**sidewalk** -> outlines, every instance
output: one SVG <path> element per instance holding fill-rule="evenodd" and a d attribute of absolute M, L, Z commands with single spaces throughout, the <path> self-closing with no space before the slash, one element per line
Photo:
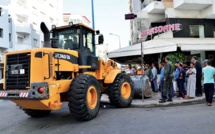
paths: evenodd
<path fill-rule="evenodd" d="M 190 103 L 194 103 L 201 102 L 205 100 L 205 95 L 203 94 L 204 95 L 200 97 L 196 97 L 193 99 L 188 99 L 182 100 L 178 99 L 180 98 L 174 97 L 172 102 L 160 103 L 159 104 L 159 100 L 161 97 L 160 92 L 156 92 L 155 94 L 154 92 L 151 98 L 146 98 L 143 102 L 141 98 L 139 99 L 133 99 L 131 106 L 132 107 L 155 107 L 170 106 L 179 105 L 184 103 L 186 104 Z M 101 102 L 108 103 L 110 103 L 108 96 L 109 95 L 103 94 L 101 98 Z"/>

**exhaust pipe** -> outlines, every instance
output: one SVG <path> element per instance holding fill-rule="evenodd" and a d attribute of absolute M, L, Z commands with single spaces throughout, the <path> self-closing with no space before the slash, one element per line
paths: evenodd
<path fill-rule="evenodd" d="M 50 39 L 50 33 L 44 22 L 43 21 L 40 25 L 41 31 L 43 32 L 44 36 L 44 43 L 43 47 L 46 47 L 51 48 Z"/>

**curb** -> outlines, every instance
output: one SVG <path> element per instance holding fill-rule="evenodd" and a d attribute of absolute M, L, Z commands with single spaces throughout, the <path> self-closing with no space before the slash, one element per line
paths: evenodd
<path fill-rule="evenodd" d="M 173 102 L 159 103 L 159 101 L 158 99 L 156 103 L 144 104 L 144 102 L 141 103 L 143 104 L 138 104 L 132 103 L 131 106 L 133 108 L 147 108 L 162 107 L 169 107 L 182 105 L 195 104 L 199 104 L 204 102 L 205 100 L 205 98 L 198 98 L 200 99 L 190 100 L 173 100 Z"/>
<path fill-rule="evenodd" d="M 147 108 L 162 107 L 169 107 L 181 105 L 185 105 L 200 104 L 205 102 L 205 98 L 203 95 L 202 97 L 198 97 L 194 99 L 182 100 L 173 100 L 173 102 L 159 103 L 159 100 L 153 100 L 153 102 L 147 101 L 142 102 L 142 100 L 133 100 L 131 104 L 130 108 Z M 105 104 L 112 104 L 109 101 L 108 97 L 107 99 L 102 99 L 101 102 Z M 215 95 L 213 98 L 215 99 Z"/>

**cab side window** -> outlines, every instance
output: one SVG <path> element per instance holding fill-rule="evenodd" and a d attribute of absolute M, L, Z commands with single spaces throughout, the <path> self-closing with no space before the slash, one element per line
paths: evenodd
<path fill-rule="evenodd" d="M 88 48 L 91 53 L 94 53 L 95 49 L 95 45 L 93 45 L 93 37 L 94 39 L 93 35 L 93 31 L 87 30 L 85 28 L 83 36 L 83 47 Z"/>

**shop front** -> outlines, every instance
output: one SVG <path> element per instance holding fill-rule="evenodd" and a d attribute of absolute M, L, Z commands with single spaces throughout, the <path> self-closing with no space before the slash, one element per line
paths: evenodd
<path fill-rule="evenodd" d="M 193 55 L 194 57 L 194 55 L 198 57 L 200 61 L 204 61 L 205 58 L 210 59 L 214 61 L 215 53 L 214 55 L 215 45 L 215 39 L 213 38 L 159 38 L 151 40 L 142 43 L 143 47 L 144 58 L 144 62 L 148 64 L 152 63 L 156 63 L 160 62 L 160 60 L 170 53 L 181 52 L 185 54 L 185 59 L 183 60 L 190 60 Z M 122 64 L 129 64 L 127 63 L 139 64 L 141 61 L 141 43 L 134 45 L 120 49 L 113 51 L 108 53 L 108 58 L 112 59 Z"/>

